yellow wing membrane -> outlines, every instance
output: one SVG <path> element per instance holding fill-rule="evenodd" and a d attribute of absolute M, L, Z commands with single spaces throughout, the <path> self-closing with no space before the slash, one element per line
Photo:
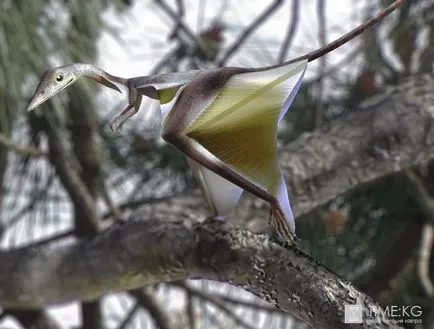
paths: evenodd
<path fill-rule="evenodd" d="M 265 71 L 244 73 L 236 75 L 229 80 L 211 103 L 184 132 L 188 136 L 198 142 L 220 159 L 229 165 L 240 174 L 274 194 L 278 193 L 280 187 L 281 175 L 277 159 L 277 127 L 278 123 L 288 109 L 299 87 L 307 65 L 307 61 L 303 61 Z"/>

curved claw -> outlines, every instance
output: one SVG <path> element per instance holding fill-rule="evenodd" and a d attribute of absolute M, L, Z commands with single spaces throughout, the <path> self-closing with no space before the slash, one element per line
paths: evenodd
<path fill-rule="evenodd" d="M 269 222 L 271 219 L 271 223 L 274 228 L 277 232 L 287 243 L 292 244 L 296 244 L 296 236 L 294 232 L 293 232 L 288 224 L 286 217 L 280 207 L 274 205 L 270 205 L 270 215 Z"/>
<path fill-rule="evenodd" d="M 122 131 L 122 129 L 124 122 L 120 122 L 122 121 L 117 117 L 116 117 L 110 121 L 109 126 L 112 132 L 115 133 L 120 134 Z"/>
<path fill-rule="evenodd" d="M 135 115 L 139 110 L 141 103 L 142 99 L 142 95 L 137 95 L 137 90 L 133 88 L 129 88 L 129 94 L 128 96 L 129 100 L 129 104 L 116 116 L 111 120 L 109 124 L 112 131 L 119 133 L 122 129 L 123 124 L 131 117 Z"/>
<path fill-rule="evenodd" d="M 111 120 L 109 124 L 110 128 L 113 132 L 120 133 L 125 122 L 132 116 L 137 113 L 137 110 L 134 105 L 128 104 L 122 111 Z"/>

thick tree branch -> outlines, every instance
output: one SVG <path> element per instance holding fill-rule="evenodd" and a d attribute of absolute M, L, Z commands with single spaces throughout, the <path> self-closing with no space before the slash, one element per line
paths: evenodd
<path fill-rule="evenodd" d="M 359 185 L 370 182 L 382 176 L 419 164 L 428 162 L 434 158 L 434 129 L 430 123 L 433 117 L 434 97 L 430 91 L 434 86 L 434 79 L 429 76 L 413 78 L 388 94 L 382 95 L 364 104 L 361 108 L 351 113 L 346 117 L 334 122 L 320 130 L 305 134 L 282 150 L 280 161 L 288 181 L 290 193 L 294 204 L 296 214 L 302 214 Z"/>
<path fill-rule="evenodd" d="M 317 328 L 348 328 L 343 322 L 345 304 L 362 303 L 366 315 L 369 309 L 378 314 L 379 308 L 374 301 L 320 265 L 296 248 L 284 248 L 270 241 L 263 235 L 255 235 L 247 231 L 226 229 L 220 222 L 210 221 L 195 224 L 191 221 L 166 222 L 155 220 L 130 222 L 110 229 L 93 239 L 55 249 L 51 248 L 23 249 L 0 253 L 0 305 L 16 308 L 33 307 L 75 299 L 91 300 L 105 293 L 131 289 L 150 284 L 185 279 L 189 277 L 204 278 L 231 283 L 247 290 Z M 379 323 L 366 323 L 365 328 L 380 327 Z M 383 323 L 380 328 L 387 328 L 393 325 Z"/>

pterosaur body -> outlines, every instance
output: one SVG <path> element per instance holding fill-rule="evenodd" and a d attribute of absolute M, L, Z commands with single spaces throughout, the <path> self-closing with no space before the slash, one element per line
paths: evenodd
<path fill-rule="evenodd" d="M 119 130 L 128 118 L 134 115 L 139 109 L 143 95 L 160 100 L 163 121 L 162 134 L 163 139 L 185 154 L 216 217 L 226 217 L 233 209 L 238 202 L 243 190 L 247 191 L 268 202 L 271 210 L 270 219 L 276 230 L 289 241 L 293 241 L 295 226 L 285 182 L 277 160 L 277 126 L 293 101 L 302 81 L 308 62 L 314 60 L 339 47 L 379 21 L 404 4 L 407 0 L 397 0 L 372 18 L 326 46 L 298 58 L 279 65 L 254 69 L 244 68 L 223 68 L 207 70 L 198 70 L 126 79 L 112 75 L 89 64 L 72 64 L 47 71 L 38 86 L 27 108 L 31 110 L 74 82 L 81 76 L 85 76 L 118 91 L 117 83 L 127 86 L 129 103 L 111 122 L 112 130 Z"/>
<path fill-rule="evenodd" d="M 285 182 L 277 160 L 277 126 L 291 104 L 301 84 L 307 64 L 307 59 L 290 64 L 262 69 L 237 68 L 233 67 L 208 70 L 198 70 L 126 79 L 115 76 L 89 64 L 74 64 L 49 70 L 44 76 L 36 90 L 28 108 L 30 110 L 69 85 L 81 76 L 85 76 L 99 82 L 108 87 L 118 90 L 116 83 L 124 84 L 128 89 L 129 104 L 111 122 L 112 130 L 119 130 L 127 119 L 138 111 L 143 96 L 160 100 L 162 121 L 162 138 L 182 152 L 186 157 L 201 188 L 215 216 L 221 218 L 227 217 L 237 204 L 242 193 L 245 190 L 268 202 L 271 208 L 270 218 L 277 231 L 287 239 L 293 240 L 295 226 Z"/>

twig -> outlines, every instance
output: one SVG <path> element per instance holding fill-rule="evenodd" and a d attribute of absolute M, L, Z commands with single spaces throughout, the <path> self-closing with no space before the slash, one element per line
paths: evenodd
<path fill-rule="evenodd" d="M 312 78 L 314 79 L 309 80 L 309 83 L 313 83 L 317 82 L 323 77 L 328 76 L 337 71 L 341 69 L 342 69 L 342 67 L 351 63 L 363 49 L 363 46 L 358 46 L 351 51 L 337 63 L 333 65 L 330 65 L 327 69 L 323 74 L 323 76 L 319 76 Z"/>
<path fill-rule="evenodd" d="M 324 93 L 324 73 L 326 70 L 326 57 L 322 56 L 319 60 L 319 74 L 318 72 L 320 78 L 318 82 L 318 87 L 317 102 L 315 114 L 315 128 L 319 128 L 322 124 L 323 118 L 323 113 L 324 107 L 323 103 Z M 318 26 L 319 30 L 318 31 L 319 39 L 321 47 L 325 48 L 326 42 L 326 25 L 325 10 L 326 0 L 317 0 L 317 6 Z"/>
<path fill-rule="evenodd" d="M 234 322 L 237 326 L 241 326 L 245 328 L 252 329 L 256 329 L 248 323 L 247 323 L 226 306 L 222 301 L 217 299 L 212 296 L 198 290 L 183 282 L 177 282 L 172 284 L 183 289 L 187 292 L 197 297 L 198 298 L 210 303 L 218 308 L 223 312 L 228 315 L 228 317 L 232 318 Z"/>
<path fill-rule="evenodd" d="M 168 195 L 170 196 L 158 197 L 146 197 L 142 199 L 128 201 L 117 206 L 117 208 L 121 211 L 138 208 L 144 205 L 168 201 L 174 197 L 174 195 Z M 106 219 L 113 215 L 111 210 L 110 210 L 102 216 L 102 219 Z"/>
<path fill-rule="evenodd" d="M 378 56 L 378 60 L 382 63 L 385 69 L 389 71 L 386 75 L 390 78 L 396 78 L 398 75 L 398 69 L 395 68 L 392 63 L 390 59 L 390 56 L 387 56 L 384 52 L 382 43 L 379 39 L 378 32 L 377 34 L 373 33 L 372 32 L 373 37 L 373 41 L 371 41 L 375 44 L 377 56 Z M 399 31 L 395 37 L 398 38 L 403 34 L 403 30 L 399 30 Z"/>
<path fill-rule="evenodd" d="M 11 316 L 15 318 L 20 325 L 19 327 L 22 328 L 48 329 L 59 329 L 63 327 L 45 310 L 37 310 L 7 309 L 4 310 L 5 315 Z M 7 329 L 2 326 L 1 329 Z M 16 326 L 13 327 L 16 328 Z"/>
<path fill-rule="evenodd" d="M 152 75 L 160 73 L 164 67 L 168 65 L 173 59 L 173 58 L 179 50 L 179 47 L 175 47 L 177 48 L 171 50 L 166 54 L 164 56 L 152 69 L 149 74 Z M 180 48 L 181 47 L 184 45 L 180 44 Z"/>
<path fill-rule="evenodd" d="M 259 304 L 256 302 L 251 302 L 246 300 L 236 299 L 225 295 L 217 294 L 213 293 L 212 295 L 207 295 L 211 298 L 222 301 L 227 303 L 240 305 L 243 306 L 260 311 L 263 311 L 271 313 L 278 313 L 287 316 L 287 313 L 284 312 L 271 305 L 267 304 Z M 191 292 L 186 290 L 186 294 L 187 293 L 191 295 L 192 294 Z M 202 292 L 198 291 L 198 293 L 200 293 L 205 294 Z M 187 283 L 182 283 L 183 286 Z"/>
<path fill-rule="evenodd" d="M 227 61 L 240 47 L 249 36 L 274 12 L 279 8 L 283 2 L 283 0 L 274 0 L 272 4 L 254 21 L 247 27 L 239 37 L 233 43 L 226 52 L 217 64 L 220 67 L 224 66 Z"/>
<path fill-rule="evenodd" d="M 196 328 L 196 324 L 194 311 L 194 307 L 193 303 L 194 301 L 193 297 L 191 293 L 187 291 L 185 291 L 187 295 L 186 308 L 186 313 L 187 315 L 190 328 L 190 329 L 194 329 Z"/>
<path fill-rule="evenodd" d="M 236 299 L 232 298 L 228 296 L 213 294 L 213 297 L 221 300 L 228 303 L 240 305 L 253 309 L 260 311 L 265 311 L 265 312 L 282 314 L 286 316 L 288 314 L 278 309 L 273 306 L 269 305 L 258 304 L 257 302 L 251 302 L 246 300 Z"/>
<path fill-rule="evenodd" d="M 39 240 L 39 241 L 29 243 L 29 244 L 19 248 L 17 249 L 34 248 L 39 247 L 68 237 L 73 236 L 74 236 L 74 230 L 68 230 L 58 234 Z"/>
<path fill-rule="evenodd" d="M 202 29 L 204 17 L 205 17 L 205 12 L 206 0 L 201 0 L 200 2 L 199 0 L 198 7 L 199 5 L 197 19 L 196 30 L 199 31 Z"/>
<path fill-rule="evenodd" d="M 195 44 L 200 50 L 205 52 L 200 42 L 193 32 L 190 29 L 177 14 L 177 13 L 172 10 L 167 4 L 165 1 L 161 0 L 154 0 L 155 3 L 160 6 L 160 8 L 164 10 L 175 22 L 177 25 L 178 29 L 183 30 L 185 34 L 187 34 Z"/>
<path fill-rule="evenodd" d="M 71 166 L 65 151 L 60 141 L 60 136 L 51 123 L 47 122 L 46 129 L 50 146 L 50 160 L 55 167 L 61 181 L 75 205 L 80 207 L 83 211 L 83 214 L 89 222 L 91 222 L 94 228 L 98 228 L 98 222 L 95 208 L 92 203 L 93 198 L 75 170 Z"/>
<path fill-rule="evenodd" d="M 118 329 L 125 329 L 127 325 L 128 325 L 132 318 L 134 314 L 138 311 L 139 307 L 140 307 L 138 303 L 136 303 L 129 311 L 125 317 L 124 317 L 123 321 L 119 324 Z"/>
<path fill-rule="evenodd" d="M 434 229 L 432 223 L 426 223 L 423 228 L 421 241 L 419 253 L 418 266 L 418 273 L 421 284 L 427 296 L 431 297 L 434 293 L 434 286 L 432 281 L 430 277 L 430 261 L 432 250 L 434 238 Z"/>
<path fill-rule="evenodd" d="M 201 304 L 201 309 L 202 309 L 206 319 L 208 326 L 209 327 L 219 329 L 227 329 L 226 325 L 227 324 L 221 323 L 225 321 L 217 317 L 215 313 L 211 312 L 208 312 L 207 308 L 205 303 L 203 304 Z"/>
<path fill-rule="evenodd" d="M 181 22 L 183 18 L 185 13 L 185 9 L 184 4 L 182 0 L 176 0 L 177 10 L 177 14 L 179 18 L 176 24 L 173 28 L 171 33 L 169 35 L 169 40 L 173 40 L 174 38 L 178 37 L 178 31 L 180 28 L 180 22 Z"/>
<path fill-rule="evenodd" d="M 405 4 L 408 0 L 397 0 L 373 17 L 352 30 L 341 37 L 330 43 L 326 46 L 318 49 L 306 54 L 285 62 L 287 64 L 307 59 L 309 62 L 317 59 L 338 48 L 347 42 L 353 39 L 362 33 L 367 29 L 378 23 L 380 21 L 394 11 Z"/>
<path fill-rule="evenodd" d="M 0 133 L 0 143 L 7 147 L 9 149 L 13 151 L 22 155 L 38 157 L 41 156 L 46 156 L 48 153 L 40 149 L 28 146 L 27 147 L 21 146 L 19 146 L 14 143 L 6 136 L 2 133 Z"/>
<path fill-rule="evenodd" d="M 151 294 L 142 289 L 137 289 L 129 292 L 135 297 L 139 305 L 143 307 L 147 310 L 151 317 L 154 321 L 157 328 L 164 329 L 171 329 L 172 327 L 170 324 L 169 318 L 162 308 Z"/>
<path fill-rule="evenodd" d="M 281 47 L 280 52 L 278 59 L 279 64 L 283 63 L 287 55 L 287 53 L 293 41 L 296 32 L 298 27 L 299 19 L 299 0 L 293 0 L 292 3 L 291 12 L 291 16 L 290 21 L 288 25 L 288 29 L 283 43 Z"/>
<path fill-rule="evenodd" d="M 182 0 L 176 0 L 177 8 L 177 16 L 176 23 L 172 30 L 172 31 L 169 35 L 169 40 L 173 40 L 175 37 L 179 39 L 180 45 L 174 49 L 170 50 L 153 68 L 150 73 L 150 75 L 156 74 L 160 72 L 169 62 L 173 61 L 174 56 L 175 56 L 181 47 L 185 47 L 184 42 L 180 37 L 179 33 L 179 29 L 185 28 L 189 29 L 186 26 L 182 27 L 183 23 L 182 22 L 185 12 L 185 8 L 184 4 Z M 159 3 L 162 8 L 165 9 L 165 4 L 167 7 L 167 9 L 171 10 L 165 3 Z M 193 38 L 197 40 L 196 37 Z"/>
<path fill-rule="evenodd" d="M 33 210 L 37 203 L 45 197 L 46 197 L 54 181 L 55 177 L 54 173 L 52 173 L 48 179 L 45 185 L 45 188 L 38 193 L 31 199 L 27 205 L 22 207 L 19 211 L 19 212 L 14 215 L 8 219 L 6 223 L 4 223 L 4 226 L 6 226 L 10 227 L 23 218 L 24 214 Z M 1 227 L 0 230 L 1 232 Z"/>

